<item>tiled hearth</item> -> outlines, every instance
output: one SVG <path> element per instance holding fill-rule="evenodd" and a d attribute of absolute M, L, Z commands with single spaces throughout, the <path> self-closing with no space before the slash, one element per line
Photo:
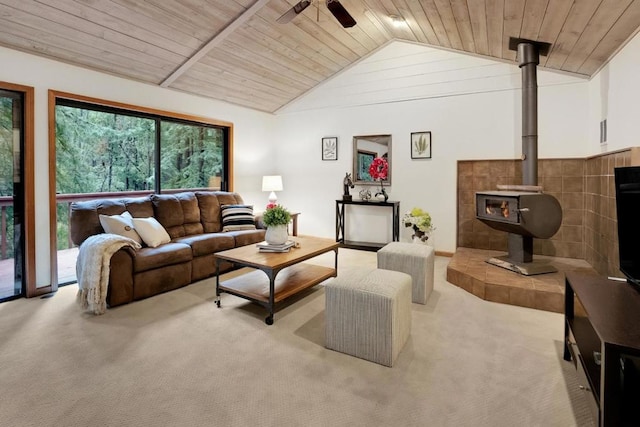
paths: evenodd
<path fill-rule="evenodd" d="M 534 256 L 534 260 L 545 260 L 557 268 L 559 272 L 528 276 L 524 276 L 506 269 L 489 264 L 484 261 L 492 257 L 506 255 L 506 252 L 466 248 L 460 247 L 456 252 L 449 263 L 447 269 L 447 281 L 485 300 L 561 313 L 564 313 L 564 272 L 575 271 L 587 274 L 598 274 L 585 260 L 544 256 L 538 255 Z"/>

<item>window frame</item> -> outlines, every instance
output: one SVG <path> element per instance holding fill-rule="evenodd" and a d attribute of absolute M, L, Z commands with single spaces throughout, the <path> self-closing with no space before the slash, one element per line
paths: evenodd
<path fill-rule="evenodd" d="M 135 105 L 53 90 L 49 90 L 48 116 L 49 120 L 49 202 L 51 283 L 51 292 L 56 291 L 58 287 L 57 242 L 57 210 L 56 185 L 57 167 L 56 144 L 56 106 L 61 105 L 132 116 L 153 119 L 159 124 L 163 120 L 178 123 L 218 128 L 222 130 L 225 143 L 225 150 L 223 170 L 223 190 L 232 192 L 234 187 L 233 176 L 233 123 L 215 119 Z M 162 193 L 160 173 L 160 159 L 157 154 L 160 143 L 160 126 L 156 127 L 156 155 L 154 160 L 156 172 L 153 193 Z"/>
<path fill-rule="evenodd" d="M 38 296 L 50 292 L 50 286 L 37 287 L 36 278 L 35 226 L 35 140 L 34 135 L 35 123 L 34 119 L 35 103 L 35 89 L 32 87 L 0 81 L 0 88 L 22 93 L 24 98 L 23 106 L 24 124 L 23 170 L 24 190 L 24 263 L 23 279 L 27 298 Z"/>

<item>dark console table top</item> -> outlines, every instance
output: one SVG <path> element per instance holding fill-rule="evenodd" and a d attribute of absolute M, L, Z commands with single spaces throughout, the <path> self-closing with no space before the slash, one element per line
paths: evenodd
<path fill-rule="evenodd" d="M 640 289 L 635 288 L 634 285 L 624 282 L 611 280 L 596 276 L 591 276 L 568 272 L 566 276 L 582 304 L 595 331 L 603 342 L 631 349 L 640 349 Z"/>
<path fill-rule="evenodd" d="M 394 206 L 399 204 L 399 201 L 395 201 L 387 200 L 386 202 L 373 200 L 366 201 L 361 199 L 347 200 L 337 199 L 336 201 L 337 203 L 357 205 L 365 205 L 388 206 Z"/>

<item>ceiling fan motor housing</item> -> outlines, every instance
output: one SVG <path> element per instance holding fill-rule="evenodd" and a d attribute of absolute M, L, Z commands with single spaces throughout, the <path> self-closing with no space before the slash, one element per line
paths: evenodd
<path fill-rule="evenodd" d="M 355 26 L 356 22 L 355 20 L 338 0 L 326 0 L 326 6 L 338 21 L 344 28 L 349 28 Z M 312 1 L 308 0 L 301 0 L 276 20 L 278 22 L 284 24 L 289 22 L 299 14 L 304 11 L 307 7 L 311 5 Z"/>

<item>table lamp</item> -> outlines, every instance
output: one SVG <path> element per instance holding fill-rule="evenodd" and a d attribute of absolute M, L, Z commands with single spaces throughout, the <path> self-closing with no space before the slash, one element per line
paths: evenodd
<path fill-rule="evenodd" d="M 277 204 L 277 197 L 275 193 L 277 191 L 282 191 L 283 189 L 282 177 L 278 175 L 273 176 L 263 176 L 262 183 L 262 191 L 270 191 L 269 199 L 269 203 L 273 204 Z"/>

